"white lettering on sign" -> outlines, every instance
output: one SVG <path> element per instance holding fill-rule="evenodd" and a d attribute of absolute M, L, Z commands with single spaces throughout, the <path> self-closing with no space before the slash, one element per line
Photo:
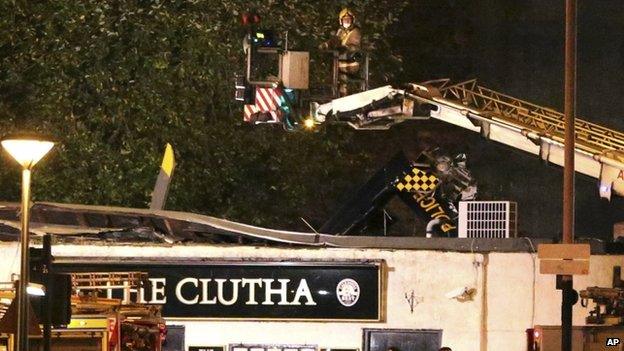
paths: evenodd
<path fill-rule="evenodd" d="M 166 304 L 167 298 L 165 294 L 166 278 L 148 278 L 151 283 L 151 298 L 150 303 L 157 304 Z"/>
<path fill-rule="evenodd" d="M 314 299 L 306 279 L 300 279 L 295 290 L 291 279 L 264 279 L 260 278 L 222 279 L 203 278 L 199 279 L 190 277 L 179 280 L 175 287 L 175 298 L 180 302 L 186 305 L 221 305 L 228 306 L 236 304 L 240 299 L 244 299 L 246 305 L 305 305 L 312 306 L 317 305 Z M 147 295 L 143 288 L 137 289 L 131 288 L 125 281 L 122 289 L 123 303 L 131 303 L 135 297 L 138 303 L 161 304 L 166 304 L 168 300 L 166 293 L 167 278 L 149 278 L 151 288 Z M 262 302 L 257 301 L 257 293 L 265 297 Z M 107 292 L 111 297 L 113 292 Z M 292 299 L 288 300 L 291 295 Z"/>
<path fill-rule="evenodd" d="M 301 279 L 295 295 L 292 302 L 290 303 L 293 305 L 301 305 L 300 300 L 301 298 L 305 297 L 306 299 L 306 305 L 316 305 L 316 304 L 313 299 L 309 288 L 306 280 L 305 279 Z"/>
<path fill-rule="evenodd" d="M 198 279 L 192 278 L 185 278 L 180 281 L 177 285 L 175 290 L 176 296 L 177 299 L 184 304 L 188 305 L 197 304 L 199 299 L 199 295 L 196 293 L 194 298 L 188 299 L 183 296 L 182 295 L 181 291 L 183 286 L 188 283 L 192 283 L 195 287 L 198 287 Z"/>
<path fill-rule="evenodd" d="M 256 286 L 262 286 L 262 279 L 259 278 L 255 279 L 247 279 L 243 278 L 242 281 L 242 288 L 249 284 L 249 290 L 248 299 L 245 304 L 248 305 L 258 305 L 258 303 L 255 299 L 255 290 Z"/>
<path fill-rule="evenodd" d="M 271 288 L 274 279 L 261 279 L 265 284 L 265 301 L 261 303 L 264 305 L 274 305 L 274 302 L 272 300 L 272 295 L 280 295 L 280 300 L 277 305 L 288 305 L 289 303 L 287 300 L 288 285 L 287 285 L 290 279 L 278 279 L 280 284 L 280 288 Z"/>
<path fill-rule="evenodd" d="M 200 304 L 217 304 L 216 297 L 211 298 L 213 299 L 208 299 L 209 293 L 208 287 L 209 287 L 208 283 L 213 280 L 209 278 L 207 279 L 200 279 L 201 284 L 202 288 L 202 298 Z"/>
<path fill-rule="evenodd" d="M 238 286 L 241 281 L 241 279 L 214 279 L 217 283 L 218 300 L 220 304 L 228 306 L 229 305 L 233 305 L 238 299 Z M 226 300 L 223 295 L 224 290 L 223 285 L 228 280 L 232 283 L 232 296 L 230 300 Z"/>
<path fill-rule="evenodd" d="M 128 282 L 123 282 L 123 294 L 122 301 L 124 304 L 128 304 L 135 300 L 132 296 L 136 296 L 136 302 L 144 304 L 148 302 L 145 300 L 144 291 L 141 287 L 140 289 L 131 288 Z"/>

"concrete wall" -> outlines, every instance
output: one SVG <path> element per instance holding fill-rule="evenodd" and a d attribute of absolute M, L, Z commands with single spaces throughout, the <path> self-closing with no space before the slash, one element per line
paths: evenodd
<path fill-rule="evenodd" d="M 332 323 L 242 322 L 212 321 L 171 321 L 171 324 L 185 324 L 187 345 L 226 345 L 232 343 L 277 343 L 310 344 L 333 348 L 362 348 L 362 328 L 443 329 L 443 345 L 452 347 L 454 351 L 526 350 L 525 330 L 535 324 L 559 325 L 560 293 L 555 290 L 554 277 L 540 275 L 536 256 L 528 253 L 504 253 L 478 254 L 431 251 L 362 249 L 288 249 L 241 247 L 191 246 L 157 247 L 119 246 L 88 246 L 60 245 L 53 248 L 54 256 L 175 257 L 286 259 L 305 260 L 383 259 L 387 262 L 386 320 L 381 323 Z M 575 279 L 575 289 L 581 289 L 591 285 L 610 286 L 613 265 L 624 265 L 624 256 L 592 256 L 589 276 Z M 8 280 L 11 271 L 17 272 L 19 267 L 17 243 L 0 243 L 0 281 Z M 477 289 L 473 301 L 461 302 L 443 296 L 449 291 L 463 286 Z M 577 304 L 574 311 L 574 324 L 582 325 L 588 310 Z M 413 290 L 415 298 L 413 313 L 406 298 Z"/>

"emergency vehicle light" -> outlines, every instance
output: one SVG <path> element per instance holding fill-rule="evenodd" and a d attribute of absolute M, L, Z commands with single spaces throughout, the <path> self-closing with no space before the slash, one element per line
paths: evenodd
<path fill-rule="evenodd" d="M 304 125 L 307 129 L 311 129 L 315 127 L 315 123 L 313 119 L 312 118 L 308 118 L 304 120 Z"/>
<path fill-rule="evenodd" d="M 277 45 L 276 40 L 275 40 L 273 31 L 267 30 L 262 30 L 260 31 L 254 31 L 252 34 L 252 43 L 261 47 L 276 47 Z"/>

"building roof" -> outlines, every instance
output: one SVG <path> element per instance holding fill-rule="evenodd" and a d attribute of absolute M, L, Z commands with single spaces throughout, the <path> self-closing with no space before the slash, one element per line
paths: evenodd
<path fill-rule="evenodd" d="M 272 246 L 404 249 L 437 250 L 468 252 L 534 252 L 539 243 L 552 243 L 552 239 L 521 238 L 499 239 L 475 238 L 434 238 L 412 237 L 356 236 L 340 236 L 310 232 L 297 232 L 262 228 L 199 214 L 173 211 L 41 202 L 32 204 L 30 231 L 34 238 L 47 234 L 54 234 L 56 242 L 95 244 L 99 243 L 112 244 L 121 243 L 178 244 L 191 243 L 224 245 L 222 244 Z M 16 203 L 0 203 L 0 240 L 11 241 L 18 241 L 20 224 L 19 217 L 20 205 Z M 608 244 L 595 240 L 592 244 L 592 253 L 604 253 L 609 251 Z"/>

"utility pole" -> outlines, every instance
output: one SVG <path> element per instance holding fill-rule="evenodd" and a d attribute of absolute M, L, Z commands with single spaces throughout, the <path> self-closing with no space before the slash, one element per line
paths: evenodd
<path fill-rule="evenodd" d="M 575 174 L 574 159 L 575 125 L 576 91 L 576 27 L 577 17 L 576 0 L 565 0 L 565 46 L 564 91 L 564 121 L 565 127 L 564 150 L 564 173 L 563 196 L 563 222 L 562 243 L 567 244 L 574 244 L 574 178 Z M 562 325 L 562 351 L 571 351 L 572 343 L 572 307 L 576 301 L 573 288 L 573 275 L 557 275 L 557 288 L 562 291 L 561 321 Z"/>
<path fill-rule="evenodd" d="M 46 293 L 42 298 L 42 311 L 43 337 L 43 351 L 51 351 L 51 304 L 52 300 L 51 295 L 53 292 L 48 289 L 52 284 L 50 271 L 52 259 L 51 248 L 52 243 L 50 234 L 45 234 L 43 238 L 42 261 L 43 265 L 42 274 L 43 283 L 46 289 Z"/>

